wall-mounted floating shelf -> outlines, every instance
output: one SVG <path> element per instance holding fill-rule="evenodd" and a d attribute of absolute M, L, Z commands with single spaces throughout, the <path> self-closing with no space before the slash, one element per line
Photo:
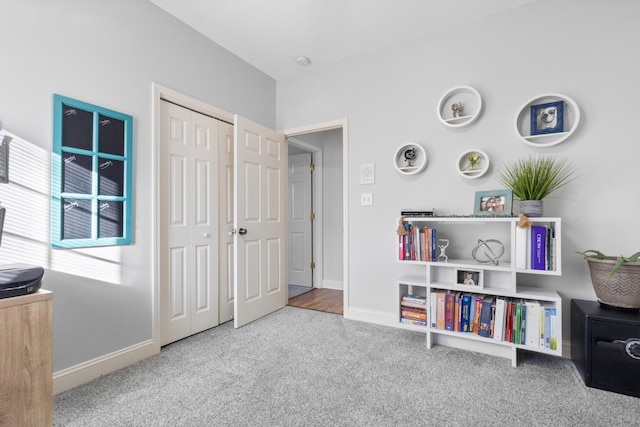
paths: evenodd
<path fill-rule="evenodd" d="M 419 173 L 426 167 L 427 161 L 427 156 L 423 147 L 416 143 L 411 142 L 401 145 L 397 150 L 394 157 L 394 166 L 399 173 L 407 175 L 411 175 Z"/>
<path fill-rule="evenodd" d="M 577 128 L 580 121 L 580 111 L 576 102 L 571 98 L 565 95 L 557 93 L 549 93 L 536 96 L 527 101 L 516 115 L 514 126 L 514 130 L 519 139 L 524 143 L 530 146 L 537 147 L 548 147 L 556 145 L 564 141 L 572 135 Z M 535 124 L 535 117 L 532 121 L 532 107 L 537 106 L 541 106 L 551 103 L 560 103 L 562 107 L 562 111 L 557 113 L 559 122 L 558 125 L 560 131 L 538 131 L 537 135 L 532 128 Z M 543 108 L 539 108 L 541 113 Z"/>
<path fill-rule="evenodd" d="M 488 156 L 484 151 L 476 149 L 463 152 L 458 159 L 456 165 L 457 171 L 463 178 L 470 179 L 477 179 L 484 175 L 488 171 L 490 164 L 490 160 Z M 472 166 L 469 158 L 473 155 L 478 155 L 479 157 L 476 163 Z"/>
<path fill-rule="evenodd" d="M 459 86 L 451 89 L 442 96 L 438 104 L 437 111 L 438 118 L 445 126 L 453 128 L 461 128 L 470 125 L 477 120 L 482 108 L 482 99 L 477 90 L 469 86 Z M 462 108 L 460 115 L 454 115 L 453 105 L 461 102 Z"/>

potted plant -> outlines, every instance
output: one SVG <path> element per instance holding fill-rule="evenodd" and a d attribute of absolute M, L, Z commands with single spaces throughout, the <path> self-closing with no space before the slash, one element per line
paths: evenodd
<path fill-rule="evenodd" d="M 530 157 L 526 159 L 521 159 L 515 162 L 506 162 L 499 174 L 499 178 L 502 183 L 513 191 L 514 195 L 520 199 L 520 212 L 529 217 L 539 217 L 543 215 L 543 199 L 551 193 L 569 182 L 575 171 L 574 167 L 565 159 L 558 159 L 547 157 Z"/>
<path fill-rule="evenodd" d="M 584 256 L 588 263 L 593 286 L 597 297 L 600 302 L 611 306 L 629 309 L 640 309 L 640 251 L 628 257 L 622 256 L 606 256 L 602 252 L 591 249 L 578 253 Z"/>

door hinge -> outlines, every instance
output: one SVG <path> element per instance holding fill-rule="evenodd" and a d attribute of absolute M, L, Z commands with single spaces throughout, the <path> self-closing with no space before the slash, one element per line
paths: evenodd
<path fill-rule="evenodd" d="M 311 212 L 313 213 L 310 213 L 310 219 L 311 221 L 315 220 L 315 213 Z"/>
<path fill-rule="evenodd" d="M 311 262 L 310 265 L 311 270 L 315 269 L 315 262 Z"/>
<path fill-rule="evenodd" d="M 315 166 L 312 162 L 309 167 L 311 172 L 315 171 Z"/>

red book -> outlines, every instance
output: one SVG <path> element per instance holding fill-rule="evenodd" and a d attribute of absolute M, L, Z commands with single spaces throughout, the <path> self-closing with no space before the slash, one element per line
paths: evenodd
<path fill-rule="evenodd" d="M 454 331 L 455 307 L 455 296 L 452 292 L 448 291 L 445 297 L 445 329 L 450 331 Z"/>

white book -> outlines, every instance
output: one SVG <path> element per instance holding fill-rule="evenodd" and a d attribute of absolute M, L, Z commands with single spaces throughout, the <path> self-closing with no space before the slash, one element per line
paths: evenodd
<path fill-rule="evenodd" d="M 528 245 L 529 240 L 530 228 L 521 228 L 516 226 L 515 247 L 515 265 L 516 269 L 527 269 L 527 256 L 529 244 Z"/>
<path fill-rule="evenodd" d="M 437 320 L 436 314 L 437 308 L 437 301 L 436 292 L 431 292 L 430 299 L 430 314 L 429 312 L 430 324 L 431 328 L 435 329 Z"/>
<path fill-rule="evenodd" d="M 497 297 L 496 302 L 495 318 L 494 329 L 494 334 L 493 338 L 500 341 L 504 340 L 504 329 L 505 325 L 506 315 L 505 299 L 502 297 Z"/>
<path fill-rule="evenodd" d="M 539 347 L 540 341 L 540 321 L 541 309 L 540 302 L 535 300 L 526 300 L 525 304 L 526 306 L 525 341 L 526 346 Z"/>

